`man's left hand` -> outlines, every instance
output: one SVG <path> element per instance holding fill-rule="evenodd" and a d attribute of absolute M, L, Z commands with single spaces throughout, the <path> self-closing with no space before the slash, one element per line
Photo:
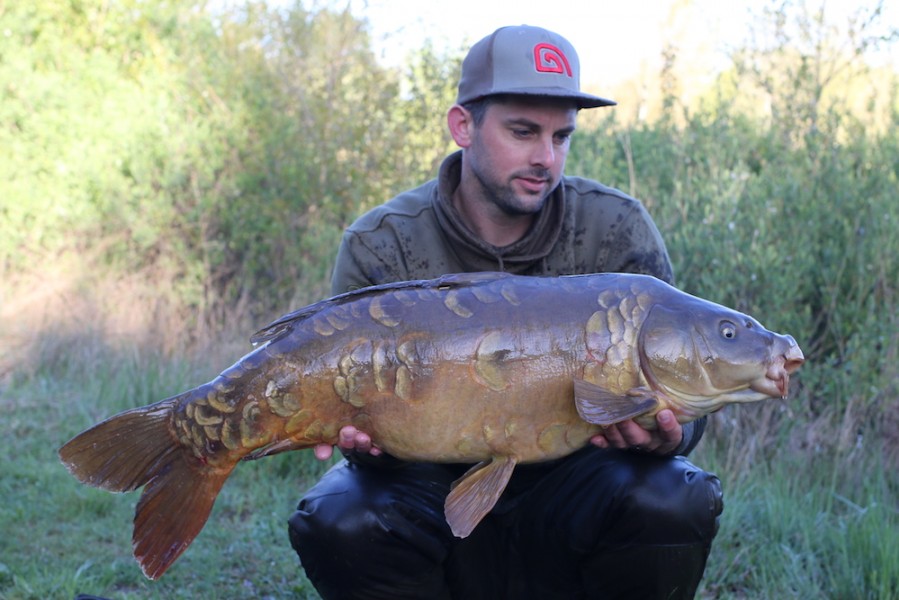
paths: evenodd
<path fill-rule="evenodd" d="M 654 430 L 645 429 L 632 420 L 624 421 L 603 429 L 601 433 L 591 437 L 591 443 L 601 448 L 629 449 L 649 453 L 661 455 L 669 454 L 681 443 L 683 436 L 683 430 L 671 410 L 666 409 L 659 412 L 656 416 L 658 428 Z"/>
<path fill-rule="evenodd" d="M 367 433 L 358 430 L 354 427 L 349 425 L 341 428 L 339 432 L 337 446 L 343 451 L 353 451 L 374 456 L 378 456 L 383 453 L 378 447 L 374 445 L 370 437 Z M 314 450 L 315 457 L 321 460 L 327 460 L 332 456 L 333 448 L 330 444 L 322 444 L 315 445 Z"/>

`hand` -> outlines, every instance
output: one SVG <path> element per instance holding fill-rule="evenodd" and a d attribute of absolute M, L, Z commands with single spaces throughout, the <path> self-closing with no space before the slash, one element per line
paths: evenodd
<path fill-rule="evenodd" d="M 373 445 L 372 441 L 369 435 L 358 430 L 353 426 L 348 425 L 343 427 L 339 432 L 338 439 L 338 447 L 344 450 L 370 454 L 373 456 L 379 456 L 382 452 L 378 447 Z M 314 451 L 315 457 L 320 460 L 327 460 L 332 456 L 333 450 L 332 445 L 323 443 L 315 446 Z"/>
<path fill-rule="evenodd" d="M 665 455 L 673 451 L 681 443 L 683 436 L 683 430 L 671 410 L 666 409 L 659 412 L 655 417 L 659 427 L 654 430 L 646 430 L 631 419 L 606 428 L 600 433 L 591 438 L 590 442 L 601 448 L 631 449 L 654 454 Z"/>

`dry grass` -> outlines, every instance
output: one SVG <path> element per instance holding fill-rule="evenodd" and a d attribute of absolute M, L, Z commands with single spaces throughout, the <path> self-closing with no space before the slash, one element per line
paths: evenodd
<path fill-rule="evenodd" d="M 0 356 L 0 377 L 46 368 L 77 355 L 87 364 L 93 362 L 89 355 L 104 349 L 127 352 L 136 348 L 151 349 L 166 356 L 202 353 L 225 361 L 232 360 L 249 350 L 248 338 L 256 328 L 241 306 L 219 312 L 218 323 L 185 307 L 172 290 L 170 274 L 161 272 L 117 274 L 98 266 L 93 258 L 71 253 L 41 261 L 27 272 L 5 275 L 0 284 L 0 337 L 4 351 Z"/>

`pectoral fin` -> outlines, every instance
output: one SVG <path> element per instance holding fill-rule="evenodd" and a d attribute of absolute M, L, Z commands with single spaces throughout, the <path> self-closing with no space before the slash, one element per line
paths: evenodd
<path fill-rule="evenodd" d="M 445 511 L 446 519 L 454 535 L 460 538 L 466 538 L 494 506 L 508 483 L 517 461 L 514 457 L 495 457 L 489 462 L 481 463 L 470 470 L 454 483 L 451 491 L 445 500 Z"/>
<path fill-rule="evenodd" d="M 651 390 L 640 388 L 630 391 L 626 394 L 614 394 L 596 385 L 580 379 L 574 379 L 574 386 L 576 407 L 581 418 L 590 423 L 607 426 L 633 418 L 648 412 L 657 407 L 659 402 Z"/>

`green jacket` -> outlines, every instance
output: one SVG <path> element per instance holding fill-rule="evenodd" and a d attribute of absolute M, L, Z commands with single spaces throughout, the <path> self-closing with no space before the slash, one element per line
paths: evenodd
<path fill-rule="evenodd" d="M 460 181 L 461 151 L 448 156 L 441 165 L 438 178 L 396 197 L 364 214 L 345 231 L 338 253 L 332 279 L 332 294 L 337 294 L 371 285 L 400 281 L 434 278 L 447 273 L 493 271 L 503 271 L 522 275 L 547 276 L 610 272 L 643 273 L 673 284 L 673 269 L 661 235 L 648 213 L 639 201 L 617 190 L 583 178 L 564 176 L 525 237 L 507 247 L 495 247 L 478 238 L 462 221 L 451 202 L 452 195 Z M 698 442 L 704 429 L 705 418 L 684 426 L 684 439 L 674 453 L 687 454 Z"/>

